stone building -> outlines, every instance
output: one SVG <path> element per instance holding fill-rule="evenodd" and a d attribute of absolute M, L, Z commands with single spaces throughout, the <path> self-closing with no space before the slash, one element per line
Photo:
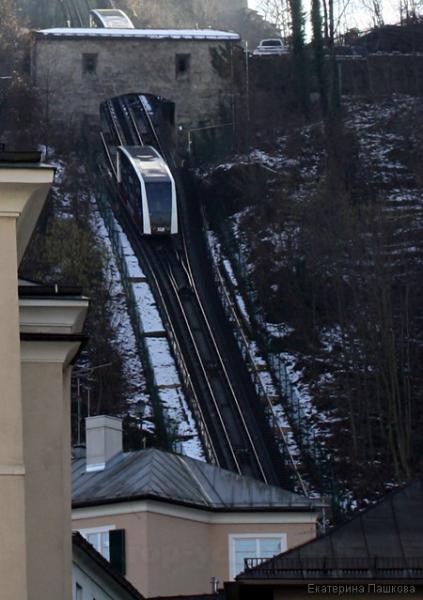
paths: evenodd
<path fill-rule="evenodd" d="M 230 57 L 232 47 L 239 42 L 239 36 L 233 33 L 214 30 L 134 30 L 76 29 L 65 28 L 39 31 L 33 33 L 32 68 L 33 82 L 39 92 L 46 120 L 58 123 L 73 122 L 76 127 L 88 120 L 92 123 L 97 122 L 100 102 L 110 97 L 131 92 L 145 92 L 163 96 L 176 103 L 176 123 L 189 127 L 194 127 L 222 123 L 230 114 L 233 91 L 229 68 L 219 72 L 217 56 L 222 53 Z"/>

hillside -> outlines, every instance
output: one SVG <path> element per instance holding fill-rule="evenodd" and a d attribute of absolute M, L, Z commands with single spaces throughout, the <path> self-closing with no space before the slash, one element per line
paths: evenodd
<path fill-rule="evenodd" d="M 313 432 L 314 456 L 326 455 L 325 466 L 315 459 L 316 477 L 331 463 L 331 478 L 352 492 L 351 497 L 362 502 L 381 493 L 384 488 L 422 473 L 420 450 L 422 443 L 422 371 L 423 325 L 421 308 L 423 296 L 423 200 L 421 160 L 423 102 L 419 98 L 398 96 L 375 104 L 349 100 L 345 108 L 345 124 L 340 161 L 344 163 L 346 176 L 341 186 L 332 190 L 321 124 L 281 131 L 274 145 L 269 143 L 229 164 L 220 165 L 207 174 L 203 182 L 208 213 L 241 280 L 245 300 L 253 320 L 258 310 L 272 327 L 261 333 L 256 319 L 252 330 L 264 354 L 281 357 L 302 400 L 301 417 L 293 424 L 300 444 Z"/>

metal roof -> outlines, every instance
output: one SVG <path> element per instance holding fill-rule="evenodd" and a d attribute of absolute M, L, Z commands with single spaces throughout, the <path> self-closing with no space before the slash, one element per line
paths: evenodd
<path fill-rule="evenodd" d="M 210 29 L 128 29 L 106 28 L 53 28 L 35 31 L 36 37 L 81 38 L 128 38 L 161 39 L 186 40 L 207 40 L 240 41 L 240 36 L 236 33 Z"/>
<path fill-rule="evenodd" d="M 220 468 L 186 456 L 169 453 L 159 449 L 151 448 L 136 452 L 120 453 L 109 461 L 103 471 L 86 472 L 85 457 L 76 458 L 73 462 L 73 508 L 85 506 L 150 498 L 207 510 L 252 510 L 275 511 L 280 510 L 317 511 L 312 500 L 278 487 L 267 485 L 252 478 L 241 476 Z"/>
<path fill-rule="evenodd" d="M 283 554 L 266 561 L 248 560 L 247 563 L 252 567 L 237 577 L 238 580 L 273 580 L 317 578 L 331 579 L 394 578 L 423 578 L 423 478 L 388 494 L 383 500 L 361 512 L 354 518 L 324 535 Z"/>
<path fill-rule="evenodd" d="M 159 181 L 171 183 L 171 176 L 167 164 L 157 151 L 152 146 L 119 146 L 118 149 L 126 155 L 139 175 L 141 175 L 145 182 L 152 182 Z"/>
<path fill-rule="evenodd" d="M 156 597 L 147 599 L 150 600 L 226 600 L 226 596 L 224 591 L 220 590 L 219 592 L 211 594 L 201 594 L 189 595 L 167 596 L 163 597 L 163 596 Z"/>

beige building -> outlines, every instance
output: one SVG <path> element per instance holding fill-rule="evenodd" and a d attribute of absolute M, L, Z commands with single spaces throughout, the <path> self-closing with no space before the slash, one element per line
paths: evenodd
<path fill-rule="evenodd" d="M 72 535 L 72 560 L 73 600 L 144 600 L 143 596 L 124 578 L 115 571 L 107 560 L 90 544 L 77 532 Z"/>
<path fill-rule="evenodd" d="M 82 326 L 88 303 L 78 291 L 39 286 L 18 280 L 18 268 L 42 208 L 54 176 L 54 168 L 40 164 L 37 154 L 0 153 L 0 332 L 0 397 L 2 416 L 0 427 L 0 540 L 0 575 L 2 600 L 71 600 L 70 471 L 70 408 L 69 387 L 71 364 L 80 346 Z"/>
<path fill-rule="evenodd" d="M 146 597 L 210 592 L 210 582 L 213 577 L 222 582 L 233 579 L 243 568 L 245 557 L 270 556 L 314 538 L 316 534 L 317 508 L 306 498 L 292 493 L 184 456 L 171 454 L 155 448 L 129 453 L 121 452 L 121 424 L 118 419 L 100 416 L 88 419 L 86 455 L 76 456 L 73 462 L 73 526 L 105 556 L 122 569 L 129 581 Z"/>
<path fill-rule="evenodd" d="M 32 66 L 32 80 L 39 92 L 45 118 L 51 121 L 72 123 L 78 127 L 82 122 L 96 124 L 98 120 L 100 102 L 110 97 L 126 93 L 141 92 L 163 96 L 176 103 L 176 123 L 189 127 L 217 124 L 230 120 L 233 93 L 230 69 L 220 69 L 215 53 L 227 52 L 230 56 L 230 48 L 239 42 L 238 34 L 208 29 L 170 29 L 144 30 L 76 29 L 64 28 L 38 31 L 33 33 Z"/>
<path fill-rule="evenodd" d="M 268 560 L 261 558 L 247 561 L 248 569 L 237 577 L 237 581 L 225 584 L 226 600 L 274 600 L 315 598 L 321 600 L 333 596 L 369 600 L 377 596 L 392 600 L 408 597 L 423 600 L 423 479 L 417 479 L 403 487 L 394 490 L 377 503 L 357 513 L 352 519 L 330 530 L 324 535 Z"/>

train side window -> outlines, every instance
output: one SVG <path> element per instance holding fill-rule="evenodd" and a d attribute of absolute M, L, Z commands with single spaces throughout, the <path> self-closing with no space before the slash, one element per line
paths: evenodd
<path fill-rule="evenodd" d="M 175 59 L 175 74 L 177 79 L 187 78 L 189 77 L 191 62 L 191 54 L 176 54 Z"/>
<path fill-rule="evenodd" d="M 86 53 L 82 55 L 82 69 L 84 74 L 95 74 L 97 69 L 98 55 L 99 54 L 88 53 Z"/>

